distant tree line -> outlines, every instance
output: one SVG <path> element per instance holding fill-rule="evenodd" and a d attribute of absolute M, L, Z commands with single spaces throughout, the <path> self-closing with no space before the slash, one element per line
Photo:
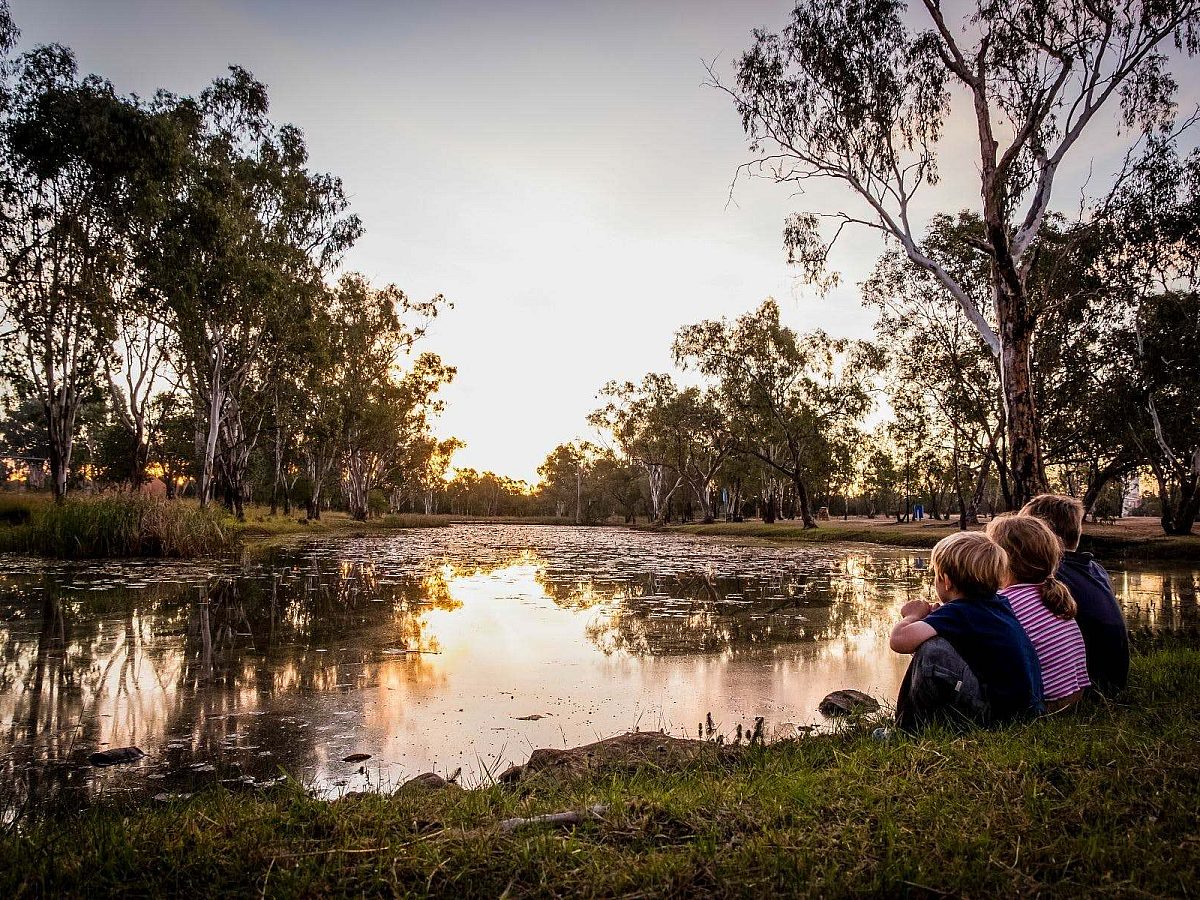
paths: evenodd
<path fill-rule="evenodd" d="M 240 516 L 252 497 L 288 511 L 298 502 L 314 517 L 335 501 L 359 518 L 426 493 L 442 447 L 430 434 L 430 420 L 440 409 L 437 392 L 455 373 L 434 354 L 413 351 L 430 320 L 448 305 L 441 296 L 415 302 L 394 285 L 376 287 L 356 273 L 338 273 L 339 261 L 364 232 L 337 177 L 311 169 L 302 131 L 270 120 L 267 88 L 238 66 L 196 95 L 122 96 L 100 75 L 81 75 L 71 50 L 56 44 L 13 55 L 18 34 L 5 3 L 0 3 L 0 263 L 5 417 L 0 424 L 0 455 L 28 462 L 46 460 L 51 489 L 59 499 L 83 484 L 139 490 L 151 476 L 161 478 L 169 496 L 185 490 L 203 504 L 219 500 Z"/>
<path fill-rule="evenodd" d="M 601 390 L 602 406 L 590 418 L 606 449 L 578 443 L 558 447 L 543 466 L 543 480 L 561 509 L 652 519 L 795 518 L 814 528 L 820 513 L 910 516 L 918 502 L 931 517 L 957 516 L 964 527 L 984 513 L 1016 508 L 1021 498 L 1009 451 L 1001 362 L 980 339 L 969 316 L 938 278 L 895 246 L 885 252 L 861 287 L 862 301 L 878 313 L 873 341 L 854 341 L 786 328 L 772 299 L 734 320 L 713 320 L 685 327 L 676 334 L 672 350 L 682 373 L 650 373 L 638 382 L 610 383 Z M 1180 156 L 1174 140 L 1161 139 L 1129 164 L 1109 194 L 1076 221 L 1050 215 L 1039 232 L 1025 286 L 1039 325 L 1031 345 L 1031 385 L 1039 411 L 1038 440 L 1047 488 L 1079 496 L 1091 515 L 1120 515 L 1125 483 L 1145 478 L 1157 489 L 1144 492 L 1138 512 L 1158 516 L 1166 534 L 1190 534 L 1200 511 L 1200 294 L 1195 283 L 1200 252 L 1200 151 Z M 988 321 L 994 320 L 990 264 L 978 247 L 985 225 L 976 214 L 934 215 L 917 251 L 939 257 Z"/>
<path fill-rule="evenodd" d="M 815 528 L 819 515 L 883 515 L 906 521 L 919 503 L 928 516 L 968 523 L 1018 504 L 1007 448 L 998 359 L 979 341 L 962 309 L 929 274 L 889 250 L 862 286 L 863 302 L 879 312 L 872 342 L 836 338 L 820 331 L 799 333 L 781 323 L 779 305 L 772 299 L 734 320 L 710 320 L 679 329 L 672 346 L 679 373 L 652 373 L 635 382 L 610 382 L 599 392 L 603 405 L 588 418 L 600 442 L 578 441 L 556 447 L 540 470 L 544 507 L 586 521 L 617 514 L 628 520 L 793 519 Z M 1090 515 L 1120 515 L 1126 481 L 1148 477 L 1158 490 L 1144 493 L 1138 513 L 1158 515 L 1167 534 L 1190 533 L 1200 508 L 1200 293 L 1191 286 L 1200 233 L 1200 154 L 1181 161 L 1169 153 L 1126 183 L 1114 201 L 1084 222 L 1069 225 L 1056 218 L 1043 229 L 1029 286 L 1042 318 L 1030 369 L 1041 414 L 1040 436 L 1049 488 L 1081 497 Z M 947 259 L 957 254 L 954 273 L 987 310 L 987 264 L 971 246 L 982 225 L 971 213 L 934 216 L 923 243 Z"/>

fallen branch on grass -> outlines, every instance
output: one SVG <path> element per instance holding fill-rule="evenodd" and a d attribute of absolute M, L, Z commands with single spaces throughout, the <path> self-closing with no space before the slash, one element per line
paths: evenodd
<path fill-rule="evenodd" d="M 524 826 L 574 826 L 589 821 L 603 819 L 607 807 L 597 804 L 582 810 L 576 810 L 530 817 L 518 817 L 507 819 L 501 822 L 499 827 L 502 833 L 509 834 Z"/>

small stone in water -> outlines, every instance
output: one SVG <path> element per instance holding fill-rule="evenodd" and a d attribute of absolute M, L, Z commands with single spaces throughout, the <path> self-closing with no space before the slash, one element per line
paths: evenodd
<path fill-rule="evenodd" d="M 95 766 L 106 766 L 136 762 L 146 755 L 139 747 L 120 747 L 92 753 L 89 757 L 89 762 Z"/>
<path fill-rule="evenodd" d="M 833 691 L 823 699 L 818 707 L 820 713 L 828 717 L 848 716 L 855 713 L 863 713 L 876 712 L 880 707 L 880 703 L 865 693 L 852 689 Z"/>

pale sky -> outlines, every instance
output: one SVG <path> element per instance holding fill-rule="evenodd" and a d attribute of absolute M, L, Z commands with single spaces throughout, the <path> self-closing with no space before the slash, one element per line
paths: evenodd
<path fill-rule="evenodd" d="M 766 181 L 742 181 L 728 203 L 734 168 L 748 158 L 739 120 L 728 97 L 704 86 L 706 59 L 725 77 L 756 26 L 783 26 L 792 4 L 785 1 L 655 2 L 316 0 L 10 0 L 24 47 L 54 41 L 73 48 L 83 71 L 105 75 L 123 92 L 193 94 L 237 63 L 269 85 L 273 120 L 298 124 L 307 137 L 313 168 L 341 176 L 367 232 L 345 262 L 380 285 L 392 281 L 416 299 L 443 292 L 456 306 L 439 319 L 425 345 L 458 369 L 438 430 L 468 442 L 454 462 L 534 481 L 539 463 L 556 444 L 587 433 L 586 418 L 603 383 L 670 368 L 669 345 L 677 327 L 709 317 L 738 315 L 774 295 L 792 327 L 868 337 L 873 317 L 859 305 L 856 287 L 881 251 L 878 240 L 860 231 L 843 240 L 834 259 L 844 284 L 825 297 L 797 282 L 785 263 L 781 234 L 785 214 L 796 208 L 837 208 L 840 189 L 814 189 L 802 201 Z M 925 212 L 978 206 L 975 147 L 961 118 L 943 142 L 943 182 L 926 196 Z M 1109 169 L 1115 144 L 1102 142 L 1078 149 L 1056 195 L 1069 208 L 1095 153 L 1097 174 Z M 1176 66 L 1176 76 L 1195 97 L 1195 61 Z"/>

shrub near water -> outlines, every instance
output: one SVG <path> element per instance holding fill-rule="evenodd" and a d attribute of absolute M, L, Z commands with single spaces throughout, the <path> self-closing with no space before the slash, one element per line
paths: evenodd
<path fill-rule="evenodd" d="M 235 532 L 222 511 L 214 507 L 204 508 L 186 503 L 130 494 L 113 494 L 90 498 L 73 498 L 60 503 L 41 504 L 32 508 L 30 523 L 11 528 L 7 533 L 0 532 L 0 549 L 69 558 L 142 556 L 157 557 L 191 557 L 217 554 L 229 550 L 235 541 Z"/>

